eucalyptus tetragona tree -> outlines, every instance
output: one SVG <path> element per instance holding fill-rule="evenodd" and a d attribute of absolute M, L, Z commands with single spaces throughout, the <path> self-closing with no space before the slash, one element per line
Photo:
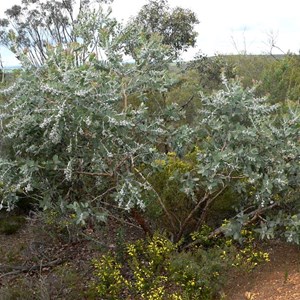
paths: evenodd
<path fill-rule="evenodd" d="M 93 208 L 96 216 L 103 218 L 112 196 L 120 207 L 129 211 L 132 207 L 145 208 L 140 192 L 147 187 L 135 179 L 133 166 L 150 161 L 157 150 L 153 147 L 165 134 L 164 125 L 159 115 L 149 121 L 145 99 L 145 91 L 164 91 L 171 82 L 165 70 L 172 59 L 169 47 L 163 46 L 159 35 L 146 39 L 144 33 L 134 26 L 123 28 L 113 19 L 109 17 L 109 13 L 102 6 L 97 10 L 91 10 L 86 7 L 79 15 L 75 30 L 79 40 L 68 44 L 67 48 L 61 45 L 45 47 L 46 58 L 42 66 L 36 66 L 24 53 L 22 57 L 23 69 L 20 76 L 11 87 L 1 92 L 9 99 L 2 108 L 1 120 L 4 125 L 2 133 L 2 143 L 10 145 L 9 152 L 4 146 L 1 157 L 1 172 L 2 190 L 1 207 L 12 208 L 20 195 L 37 199 L 43 208 L 59 204 L 64 210 L 68 207 L 76 211 L 79 222 L 83 222 Z M 131 108 L 126 98 L 132 94 L 141 99 L 141 105 L 136 109 Z M 127 46 L 129 42 L 135 58 L 134 63 L 124 63 L 123 56 L 130 53 Z M 78 61 L 80 55 L 85 55 L 85 59 Z"/>
<path fill-rule="evenodd" d="M 254 89 L 245 89 L 237 82 L 228 82 L 223 78 L 224 89 L 209 96 L 202 96 L 201 107 L 194 121 L 194 127 L 183 125 L 169 136 L 169 143 L 175 152 L 173 157 L 155 162 L 146 177 L 158 179 L 157 173 L 168 177 L 162 186 L 167 190 L 175 187 L 177 192 L 170 196 L 162 191 L 157 193 L 164 196 L 167 201 L 171 201 L 172 205 L 165 205 L 165 217 L 168 221 L 168 225 L 176 241 L 192 230 L 196 230 L 208 222 L 208 217 L 215 202 L 225 201 L 227 191 L 236 199 L 231 203 L 236 205 L 237 214 L 233 215 L 230 222 L 216 230 L 216 235 L 221 232 L 234 235 L 237 239 L 243 227 L 249 225 L 258 225 L 257 231 L 263 236 L 272 237 L 279 233 L 285 235 L 288 239 L 299 243 L 299 194 L 300 170 L 299 157 L 300 153 L 299 144 L 299 110 L 293 108 L 287 113 L 281 114 L 278 106 L 268 104 L 267 99 L 255 97 Z M 176 197 L 185 203 L 185 207 L 180 206 L 172 197 Z M 153 181 L 153 187 L 158 185 Z"/>
<path fill-rule="evenodd" d="M 248 225 L 260 224 L 261 228 L 256 230 L 264 237 L 274 237 L 275 232 L 283 234 L 290 240 L 299 243 L 299 222 L 300 218 L 299 203 L 300 161 L 299 129 L 300 123 L 299 109 L 294 108 L 283 114 L 276 105 L 269 105 L 266 98 L 258 98 L 254 96 L 254 89 L 244 89 L 237 83 L 229 83 L 224 80 L 225 88 L 211 97 L 204 97 L 197 133 L 200 138 L 199 153 L 195 170 L 198 175 L 200 188 L 205 190 L 205 194 L 207 198 L 200 217 L 205 218 L 208 209 L 215 196 L 211 196 L 229 188 L 233 189 L 239 200 L 238 214 L 233 221 L 223 228 L 237 237 L 242 227 Z"/>
<path fill-rule="evenodd" d="M 115 211 L 116 207 L 129 212 L 135 209 L 146 210 L 154 202 L 170 224 L 171 231 L 175 240 L 206 223 L 211 206 L 230 189 L 238 199 L 238 214 L 221 230 L 238 238 L 241 227 L 251 224 L 261 224 L 258 230 L 262 236 L 271 237 L 276 231 L 282 233 L 291 241 L 299 242 L 300 219 L 299 194 L 299 112 L 296 108 L 280 115 L 277 106 L 269 105 L 266 99 L 255 97 L 252 90 L 242 88 L 238 82 L 228 82 L 224 79 L 224 89 L 209 96 L 202 96 L 201 106 L 192 126 L 176 122 L 182 116 L 183 110 L 174 104 L 150 114 L 147 109 L 148 93 L 165 93 L 174 82 L 168 73 L 168 67 L 174 56 L 173 48 L 162 43 L 162 35 L 150 35 L 134 24 L 123 27 L 109 16 L 109 12 L 101 6 L 98 10 L 92 10 L 87 7 L 79 14 L 74 30 L 78 39 L 65 45 L 47 45 L 44 63 L 38 66 L 22 52 L 23 70 L 14 84 L 1 92 L 8 100 L 1 108 L 2 134 L 1 167 L 1 206 L 10 209 L 24 196 L 35 199 L 45 208 L 57 205 L 63 210 L 71 209 L 76 212 L 78 222 L 84 222 L 91 214 L 103 220 L 109 211 Z M 167 199 L 163 197 L 164 190 L 158 190 L 151 178 L 166 169 L 165 185 L 171 182 L 176 182 L 176 195 L 187 202 L 186 214 L 179 220 L 176 209 L 176 197 L 170 206 Z M 132 94 L 141 104 L 132 108 L 130 101 Z M 124 55 L 130 55 L 132 63 L 124 63 Z M 173 170 L 169 166 L 174 159 L 178 163 Z M 165 144 L 171 153 L 165 153 Z"/>

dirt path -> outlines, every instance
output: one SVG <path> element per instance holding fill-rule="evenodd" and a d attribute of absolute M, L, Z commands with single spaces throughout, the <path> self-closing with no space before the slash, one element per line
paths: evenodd
<path fill-rule="evenodd" d="M 267 249 L 270 254 L 271 261 L 260 266 L 250 273 L 238 274 L 233 275 L 228 286 L 225 288 L 226 300 L 300 300 L 300 248 L 296 246 L 275 242 L 271 242 Z"/>

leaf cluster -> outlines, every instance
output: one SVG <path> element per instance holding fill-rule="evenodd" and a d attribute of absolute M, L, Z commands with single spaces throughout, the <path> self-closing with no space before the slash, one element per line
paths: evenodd
<path fill-rule="evenodd" d="M 157 33 L 162 36 L 162 43 L 171 46 L 176 53 L 184 51 L 189 47 L 195 47 L 197 34 L 194 30 L 194 26 L 199 23 L 198 19 L 195 13 L 188 9 L 185 9 L 178 7 L 171 9 L 169 6 L 168 1 L 164 0 L 162 1 L 150 0 L 148 4 L 144 5 L 135 18 L 130 22 L 134 23 L 138 23 L 148 35 L 155 33 Z"/>

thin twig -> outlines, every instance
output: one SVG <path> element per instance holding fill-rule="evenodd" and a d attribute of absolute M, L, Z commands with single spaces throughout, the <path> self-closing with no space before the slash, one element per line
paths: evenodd
<path fill-rule="evenodd" d="M 102 198 L 107 194 L 111 192 L 116 189 L 116 186 L 115 186 L 113 187 L 112 187 L 108 189 L 100 195 L 96 196 L 95 198 L 91 200 L 91 202 L 95 202 L 97 200 Z"/>
<path fill-rule="evenodd" d="M 182 105 L 181 106 L 180 110 L 182 110 L 186 108 L 193 100 L 195 95 L 193 95 L 187 100 L 189 101 L 187 101 Z"/>
<path fill-rule="evenodd" d="M 197 204 L 193 209 L 188 216 L 184 221 L 177 236 L 177 240 L 180 240 L 181 237 L 185 228 L 190 220 L 198 209 L 199 209 L 200 205 L 205 202 L 208 198 L 208 194 L 205 194 L 203 198 L 201 198 Z"/>
<path fill-rule="evenodd" d="M 74 172 L 77 174 L 91 176 L 96 176 L 94 177 L 100 176 L 109 177 L 113 177 L 113 174 L 111 173 L 92 172 L 76 171 Z"/>
<path fill-rule="evenodd" d="M 139 226 L 133 223 L 125 221 L 125 220 L 118 218 L 112 214 L 109 214 L 110 217 L 116 220 L 121 223 L 123 223 L 136 228 L 140 230 L 141 230 L 143 229 Z"/>

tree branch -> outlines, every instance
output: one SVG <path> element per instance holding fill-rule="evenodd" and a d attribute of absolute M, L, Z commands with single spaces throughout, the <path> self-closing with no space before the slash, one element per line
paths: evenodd
<path fill-rule="evenodd" d="M 4 277 L 12 275 L 16 275 L 20 273 L 33 271 L 38 270 L 45 267 L 54 267 L 63 263 L 65 260 L 58 258 L 58 259 L 42 264 L 44 263 L 42 263 L 38 265 L 28 266 L 29 267 L 21 266 L 14 266 L 4 265 L 0 265 L 0 272 L 3 272 L 8 270 L 12 270 L 12 271 L 5 273 L 0 276 L 0 279 Z"/>
<path fill-rule="evenodd" d="M 197 204 L 190 213 L 187 218 L 186 218 L 181 226 L 180 230 L 176 238 L 176 241 L 179 241 L 183 234 L 184 230 L 186 227 L 188 223 L 193 216 L 199 208 L 201 204 L 203 204 L 208 198 L 208 194 L 206 193 L 203 198 L 201 198 Z"/>
<path fill-rule="evenodd" d="M 183 105 L 182 104 L 180 110 L 182 110 L 186 108 L 193 100 L 195 95 L 193 95 L 188 99 L 187 103 L 186 101 Z"/>
<path fill-rule="evenodd" d="M 75 172 L 75 173 L 80 175 L 95 176 L 95 177 L 100 176 L 109 177 L 113 177 L 113 174 L 111 173 L 92 172 L 76 171 Z"/>
<path fill-rule="evenodd" d="M 243 226 L 247 226 L 251 224 L 259 218 L 260 218 L 261 214 L 269 210 L 275 208 L 273 207 L 279 206 L 279 203 L 274 203 L 271 205 L 263 208 L 261 207 L 249 213 L 248 215 L 251 219 L 246 222 L 243 223 Z M 211 238 L 219 235 L 223 233 L 223 231 L 224 231 L 222 226 L 220 226 L 212 232 L 209 236 Z M 238 216 L 236 214 L 236 216 L 234 218 Z"/>
<path fill-rule="evenodd" d="M 167 209 L 163 202 L 163 201 L 157 192 L 153 187 L 143 175 L 137 168 L 134 168 L 134 169 L 140 176 L 149 186 L 155 194 L 160 204 L 168 219 L 174 231 L 175 229 L 176 231 L 176 227 L 173 221 L 173 219 L 170 213 Z"/>

